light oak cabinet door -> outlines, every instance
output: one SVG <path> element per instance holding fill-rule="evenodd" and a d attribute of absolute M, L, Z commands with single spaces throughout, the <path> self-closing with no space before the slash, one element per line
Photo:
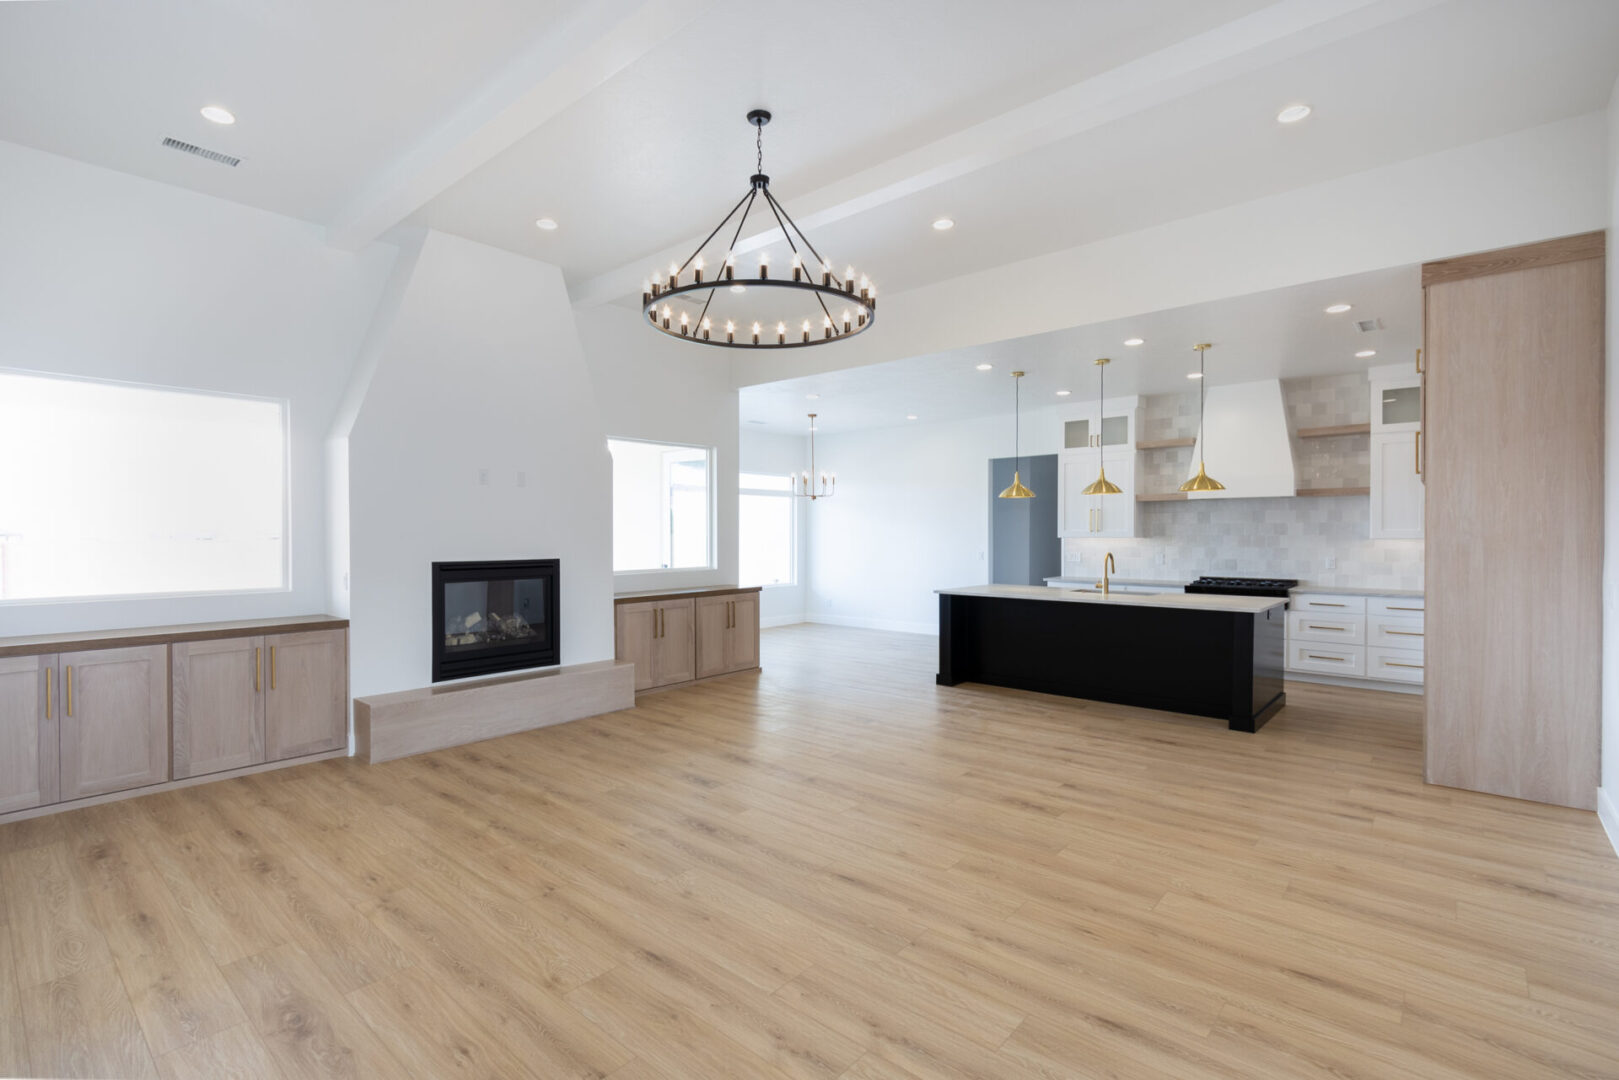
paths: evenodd
<path fill-rule="evenodd" d="M 657 685 L 655 667 L 658 638 L 659 603 L 653 602 L 615 605 L 615 655 L 618 660 L 631 662 L 634 666 L 634 686 L 637 691 L 649 689 Z"/>
<path fill-rule="evenodd" d="M 730 670 L 732 646 L 730 642 L 731 598 L 727 596 L 708 596 L 694 599 L 694 610 L 696 646 L 695 669 L 696 677 L 702 678 L 725 673 Z"/>
<path fill-rule="evenodd" d="M 264 694 L 265 760 L 274 761 L 346 747 L 348 707 L 347 630 L 330 630 L 265 636 L 269 682 Z"/>
<path fill-rule="evenodd" d="M 759 666 L 759 593 L 737 595 L 731 599 L 731 628 L 727 637 L 726 671 L 746 670 Z"/>
<path fill-rule="evenodd" d="M 58 654 L 61 685 L 60 750 L 60 798 L 64 801 L 160 783 L 168 779 L 170 757 L 169 734 L 169 650 L 167 644 Z"/>
<path fill-rule="evenodd" d="M 654 671 L 658 686 L 688 681 L 696 678 L 695 655 L 695 607 L 692 599 L 685 599 L 659 603 L 659 634 L 655 646 Z"/>
<path fill-rule="evenodd" d="M 58 802 L 58 742 L 59 694 L 56 686 L 58 666 L 54 654 L 0 659 L 0 813 Z"/>
<path fill-rule="evenodd" d="M 171 651 L 173 710 L 173 777 L 178 779 L 262 763 L 266 759 L 264 637 L 246 637 L 173 644 Z"/>

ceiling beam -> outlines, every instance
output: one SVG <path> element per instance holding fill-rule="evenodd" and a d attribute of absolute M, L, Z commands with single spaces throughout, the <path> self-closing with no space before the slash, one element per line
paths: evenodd
<path fill-rule="evenodd" d="M 1281 0 L 1253 13 L 1148 54 L 852 174 L 792 200 L 797 223 L 808 230 L 856 215 L 1257 69 L 1387 23 L 1404 19 L 1448 0 Z M 647 266 L 682 260 L 701 237 L 695 236 L 655 253 L 646 253 L 615 269 L 581 283 L 574 291 L 574 303 L 586 306 L 609 302 L 637 291 Z M 741 254 L 782 240 L 781 229 L 771 226 L 740 240 L 735 249 Z"/>
<path fill-rule="evenodd" d="M 351 251 L 362 248 L 454 184 L 575 103 L 712 7 L 716 0 L 589 0 L 491 79 L 437 130 L 375 176 L 327 223 L 327 241 L 332 246 Z"/>

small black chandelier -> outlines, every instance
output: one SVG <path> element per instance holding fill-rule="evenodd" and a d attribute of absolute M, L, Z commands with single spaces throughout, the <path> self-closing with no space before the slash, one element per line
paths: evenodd
<path fill-rule="evenodd" d="M 769 177 L 762 172 L 762 127 L 772 119 L 768 110 L 756 109 L 747 113 L 747 121 L 756 127 L 756 171 L 745 194 L 682 265 L 671 264 L 667 274 L 656 271 L 643 285 L 643 311 L 653 328 L 672 337 L 721 347 L 773 349 L 821 345 L 852 337 L 867 330 L 875 320 L 876 290 L 867 277 L 856 278 L 852 265 L 840 277 L 769 191 Z M 756 277 L 738 276 L 735 246 L 751 210 L 762 196 L 792 250 L 791 274 L 771 277 L 768 253 L 759 254 Z M 740 214 L 715 276 L 706 281 L 703 251 Z M 716 307 L 716 293 L 723 290 L 729 295 Z M 804 263 L 807 255 L 817 262 L 814 272 Z"/>

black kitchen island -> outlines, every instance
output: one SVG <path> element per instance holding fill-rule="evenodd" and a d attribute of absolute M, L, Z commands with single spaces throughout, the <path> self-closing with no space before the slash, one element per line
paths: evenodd
<path fill-rule="evenodd" d="M 1283 678 L 1285 600 L 1276 598 L 1175 593 L 1105 595 L 1038 586 L 989 585 L 940 590 L 940 656 L 937 683 L 947 686 L 972 682 L 1223 719 L 1232 731 L 1254 732 L 1285 705 Z"/>

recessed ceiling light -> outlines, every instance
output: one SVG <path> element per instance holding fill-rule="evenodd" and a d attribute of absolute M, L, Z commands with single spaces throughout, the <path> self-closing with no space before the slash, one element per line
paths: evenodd
<path fill-rule="evenodd" d="M 747 291 L 745 286 L 739 283 L 731 285 L 730 290 L 733 293 L 744 293 Z"/>
<path fill-rule="evenodd" d="M 976 370 L 981 371 L 988 371 L 993 369 L 993 364 L 987 362 L 976 365 Z"/>
<path fill-rule="evenodd" d="M 820 396 L 818 393 L 809 393 L 805 395 L 807 400 L 818 400 Z"/>
<path fill-rule="evenodd" d="M 915 414 L 907 414 L 906 419 L 909 421 L 914 421 L 918 419 L 918 416 Z"/>
<path fill-rule="evenodd" d="M 1071 393 L 1071 391 L 1067 389 L 1060 389 L 1055 392 L 1056 396 L 1069 396 Z"/>
<path fill-rule="evenodd" d="M 554 219 L 547 217 L 543 217 L 535 220 L 535 225 L 540 229 L 546 231 L 553 231 L 558 228 L 558 224 Z"/>
<path fill-rule="evenodd" d="M 951 218 L 942 217 L 932 222 L 932 228 L 937 231 L 946 231 L 954 227 L 954 222 Z"/>
<path fill-rule="evenodd" d="M 1189 379 L 1200 379 L 1204 377 L 1202 372 L 1189 372 L 1186 377 Z"/>
<path fill-rule="evenodd" d="M 1126 346 L 1133 347 L 1144 344 L 1144 339 L 1137 337 L 1127 339 L 1122 343 Z"/>
<path fill-rule="evenodd" d="M 1303 120 L 1311 114 L 1312 108 L 1305 104 L 1294 104 L 1283 108 L 1277 115 L 1277 122 L 1284 124 L 1292 124 Z"/>
<path fill-rule="evenodd" d="M 224 125 L 230 125 L 235 123 L 235 116 L 228 110 L 218 105 L 210 105 L 203 108 L 199 111 L 204 118 L 214 123 Z"/>
<path fill-rule="evenodd" d="M 756 425 L 762 425 L 766 423 L 764 420 L 754 419 L 750 419 L 746 422 L 749 424 Z"/>
<path fill-rule="evenodd" d="M 1376 350 L 1368 349 L 1356 351 L 1355 357 L 1364 359 L 1373 357 L 1377 355 Z"/>
<path fill-rule="evenodd" d="M 1324 308 L 1325 312 L 1329 314 L 1339 314 L 1351 311 L 1352 305 L 1345 303 L 1337 303 Z"/>

